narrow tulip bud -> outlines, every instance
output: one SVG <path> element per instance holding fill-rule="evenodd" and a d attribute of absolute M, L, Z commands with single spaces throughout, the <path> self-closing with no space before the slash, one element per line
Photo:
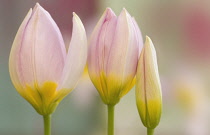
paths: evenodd
<path fill-rule="evenodd" d="M 78 16 L 74 12 L 73 17 L 73 29 L 71 42 L 67 54 L 63 39 L 60 31 L 58 27 L 48 12 L 37 3 L 33 10 L 30 10 L 20 27 L 17 33 L 14 41 L 12 47 L 10 55 L 9 64 L 9 68 L 11 79 L 16 89 L 20 94 L 23 97 L 32 105 L 39 114 L 44 115 L 48 115 L 52 113 L 60 102 L 66 95 L 72 91 L 83 72 L 84 67 L 86 63 L 87 53 L 87 43 L 85 30 L 83 25 L 81 21 Z"/>
<path fill-rule="evenodd" d="M 136 86 L 136 100 L 137 106 L 142 122 L 144 126 L 151 130 L 155 128 L 159 123 L 161 115 L 162 107 L 162 99 L 161 86 L 159 77 L 156 53 L 154 46 L 150 38 L 146 36 L 146 41 L 141 53 L 138 65 L 136 79 L 137 77 Z M 151 131 L 149 130 L 149 132 L 153 132 Z"/>
<path fill-rule="evenodd" d="M 130 91 L 134 84 L 134 77 L 135 77 L 139 54 L 143 45 L 142 40 L 141 33 L 137 24 L 135 21 L 124 8 L 118 17 L 117 17 L 111 9 L 107 8 L 95 28 L 90 39 L 89 45 L 88 58 L 88 68 L 90 77 L 92 81 L 99 93 L 104 103 L 110 105 L 114 105 L 119 102 L 120 98 Z"/>

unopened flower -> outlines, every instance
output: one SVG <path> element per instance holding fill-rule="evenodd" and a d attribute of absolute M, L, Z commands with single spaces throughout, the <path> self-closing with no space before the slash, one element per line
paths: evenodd
<path fill-rule="evenodd" d="M 89 44 L 88 57 L 88 68 L 90 77 L 92 81 L 99 93 L 104 103 L 110 105 L 114 105 L 119 102 L 120 98 L 130 91 L 134 84 L 134 78 L 136 73 L 136 69 L 140 52 L 143 45 L 142 40 L 141 33 L 138 26 L 136 22 L 124 8 L 118 17 L 117 17 L 111 9 L 107 8 L 97 24 L 91 36 Z"/>
<path fill-rule="evenodd" d="M 150 129 L 154 129 L 159 123 L 161 115 L 162 107 L 162 97 L 161 86 L 159 77 L 156 53 L 154 46 L 150 38 L 146 36 L 146 41 L 141 53 L 140 58 L 138 64 L 138 66 L 136 78 L 136 97 L 137 107 L 142 121 L 145 127 L 149 128 Z"/>
<path fill-rule="evenodd" d="M 87 53 L 87 46 L 86 35 L 85 30 L 81 21 L 78 16 L 74 12 L 73 17 L 73 28 L 72 37 L 67 54 L 65 46 L 60 30 L 48 12 L 42 8 L 38 3 L 33 10 L 34 11 L 30 10 L 25 18 L 22 23 L 18 31 L 12 46 L 9 62 L 9 68 L 11 79 L 16 89 L 22 97 L 24 97 L 36 110 L 39 114 L 44 115 L 48 115 L 52 113 L 55 109 L 61 100 L 69 93 L 73 90 L 78 80 L 82 74 L 84 67 L 86 63 Z"/>

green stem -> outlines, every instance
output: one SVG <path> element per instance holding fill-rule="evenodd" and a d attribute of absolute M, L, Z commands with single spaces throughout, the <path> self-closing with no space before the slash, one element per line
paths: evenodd
<path fill-rule="evenodd" d="M 154 135 L 154 129 L 147 128 L 147 135 Z"/>
<path fill-rule="evenodd" d="M 114 135 L 114 107 L 116 106 L 112 105 L 108 105 L 108 135 Z"/>
<path fill-rule="evenodd" d="M 43 115 L 44 123 L 44 135 L 51 135 L 51 115 L 45 115 L 44 117 Z"/>

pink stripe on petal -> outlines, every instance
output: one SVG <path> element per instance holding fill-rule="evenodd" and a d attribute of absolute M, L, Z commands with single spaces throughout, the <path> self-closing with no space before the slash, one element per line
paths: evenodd
<path fill-rule="evenodd" d="M 20 54 L 19 69 L 23 72 L 21 72 L 26 84 L 31 84 L 37 83 L 41 85 L 45 82 L 47 81 L 51 81 L 58 82 L 61 76 L 64 65 L 64 61 L 66 56 L 65 47 L 62 37 L 62 36 L 59 29 L 47 11 L 44 10 L 41 6 L 37 4 L 33 13 L 32 17 L 27 26 L 24 35 L 20 52 L 19 56 Z"/>
<path fill-rule="evenodd" d="M 109 8 L 108 7 L 100 19 L 95 28 L 92 34 L 89 42 L 88 55 L 88 68 L 89 72 L 93 72 L 95 73 L 96 71 L 98 75 L 99 72 L 99 67 L 97 58 L 98 54 L 99 38 L 102 28 L 105 22 L 109 21 L 110 19 L 114 17 L 116 18 L 116 16 L 113 11 Z"/>
<path fill-rule="evenodd" d="M 126 59 L 127 50 L 130 36 L 129 24 L 128 24 L 126 12 L 122 11 L 118 18 L 117 22 L 116 29 L 114 37 L 114 40 L 111 47 L 110 54 L 108 59 L 107 68 L 107 74 L 114 74 L 118 76 L 120 78 L 124 77 L 123 76 L 124 67 Z"/>
<path fill-rule="evenodd" d="M 121 89 L 123 90 L 131 84 L 136 73 L 136 69 L 138 61 L 139 50 L 139 46 L 137 42 L 136 34 L 134 25 L 133 24 L 132 19 L 128 12 L 124 9 L 123 10 L 118 18 L 117 26 L 115 34 L 114 39 L 110 53 L 107 66 L 107 76 L 111 76 L 115 75 L 119 82 L 121 82 L 122 83 L 117 83 L 121 86 L 116 86 L 116 88 L 112 88 L 113 86 L 113 82 L 107 81 L 108 87 L 111 87 L 107 89 Z"/>
<path fill-rule="evenodd" d="M 111 50 L 112 44 L 114 38 L 116 26 L 117 20 L 117 18 L 112 18 L 112 19 L 104 23 L 104 25 L 102 26 L 98 41 L 97 52 L 96 52 L 98 57 L 98 61 L 97 62 L 99 66 L 99 69 L 105 73 L 106 73 L 106 67 L 109 66 L 108 63 L 108 58 Z"/>
<path fill-rule="evenodd" d="M 109 49 L 109 47 L 111 44 L 107 46 L 106 52 L 104 52 L 104 41 L 105 40 L 110 38 L 105 37 L 106 36 L 108 36 L 105 34 L 106 28 L 107 27 L 112 27 L 110 26 L 112 25 L 108 26 L 108 24 L 111 21 L 109 20 L 114 20 L 110 23 L 114 23 L 114 21 L 117 18 L 113 11 L 109 8 L 107 8 L 97 24 L 92 34 L 89 42 L 88 55 L 88 69 L 90 77 L 94 84 L 98 84 L 97 87 L 97 89 L 102 89 L 102 81 L 97 77 L 100 77 L 100 72 L 102 67 L 103 69 L 104 65 L 100 63 L 102 62 L 103 63 L 102 59 L 108 59 L 103 57 L 105 56 L 100 54 L 101 52 L 102 51 L 107 54 Z M 111 40 L 106 42 L 109 44 L 108 42 L 111 42 L 112 39 L 110 39 Z M 104 35 L 105 36 L 103 37 L 100 37 L 100 35 Z M 95 78 L 96 76 L 97 78 L 97 79 Z M 111 36 L 109 37 L 111 38 Z M 104 38 L 104 40 L 102 39 Z"/>

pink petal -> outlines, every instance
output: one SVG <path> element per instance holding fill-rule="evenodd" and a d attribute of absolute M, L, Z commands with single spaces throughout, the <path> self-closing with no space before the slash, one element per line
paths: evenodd
<path fill-rule="evenodd" d="M 121 84 L 121 89 L 124 89 L 124 87 L 129 87 L 126 85 L 131 85 L 133 79 L 135 75 L 138 60 L 139 52 L 139 47 L 136 35 L 135 27 L 133 23 L 132 19 L 128 12 L 124 9 L 123 10 L 118 18 L 114 39 L 110 53 L 107 66 L 107 76 L 114 76 L 119 79 L 116 80 L 121 82 L 122 83 L 117 82 L 115 83 Z M 116 89 L 120 87 L 116 85 L 116 88 L 110 85 L 114 83 L 109 81 L 108 82 L 107 81 L 109 87 L 111 87 L 107 89 Z"/>
<path fill-rule="evenodd" d="M 108 25 L 107 24 L 111 19 L 116 18 L 116 17 L 113 11 L 109 8 L 108 7 L 100 19 L 95 28 L 92 34 L 89 42 L 88 55 L 88 68 L 90 75 L 95 73 L 98 74 L 99 74 L 99 68 L 100 68 L 98 63 L 99 59 L 98 61 L 99 52 L 98 51 L 100 50 L 99 47 L 104 45 L 99 44 L 99 39 L 101 34 L 105 34 L 105 32 L 106 28 L 104 28 Z M 105 24 L 106 26 L 104 26 Z M 103 43 L 103 40 L 102 41 Z"/>
<path fill-rule="evenodd" d="M 29 84 L 32 85 L 37 83 L 40 85 L 47 81 L 51 81 L 58 82 L 61 76 L 64 65 L 64 61 L 66 56 L 65 47 L 60 31 L 56 24 L 47 11 L 45 11 L 38 3 L 33 11 L 32 15 L 28 23 L 25 27 L 25 30 L 23 34 L 22 42 L 17 46 L 21 46 L 17 53 L 18 59 L 17 58 L 18 64 L 18 72 L 20 72 L 20 76 L 25 84 Z"/>
<path fill-rule="evenodd" d="M 101 31 L 98 38 L 98 43 L 96 48 L 96 52 L 97 56 L 96 58 L 99 58 L 96 60 L 98 60 L 97 62 L 100 70 L 105 72 L 104 73 L 106 74 L 106 69 L 108 65 L 108 61 L 114 38 L 116 27 L 117 21 L 117 17 L 115 17 L 111 18 L 108 22 L 107 20 L 103 25 L 101 29 Z"/>
<path fill-rule="evenodd" d="M 29 20 L 30 20 L 32 12 L 32 9 L 30 9 L 28 13 L 22 23 L 21 26 L 20 26 L 13 43 L 10 55 L 9 62 L 9 70 L 11 78 L 12 81 L 17 90 L 19 91 L 23 90 L 22 86 L 23 88 L 21 81 L 22 83 L 22 77 L 21 79 L 19 73 L 18 69 L 18 65 L 19 55 L 18 55 L 21 45 L 22 40 L 26 25 L 27 25 Z"/>
<path fill-rule="evenodd" d="M 109 52 L 110 52 L 110 48 L 113 40 L 116 23 L 116 20 L 117 18 L 113 11 L 109 8 L 107 8 L 97 24 L 92 34 L 89 42 L 88 55 L 88 69 L 90 77 L 96 88 L 101 92 L 100 94 L 106 93 L 106 91 L 103 91 L 106 84 L 105 83 L 102 79 L 101 71 L 105 70 L 106 64 L 105 60 L 106 61 L 107 61 Z"/>
<path fill-rule="evenodd" d="M 79 17 L 74 13 L 73 20 L 73 28 L 72 37 L 69 48 L 67 57 L 62 75 L 62 76 L 58 89 L 65 88 L 63 89 L 68 89 L 72 90 L 75 86 L 77 82 L 81 76 L 83 72 L 86 63 L 87 55 L 87 42 L 85 29 Z"/>
<path fill-rule="evenodd" d="M 132 18 L 132 20 L 134 25 L 135 33 L 137 34 L 135 34 L 137 42 L 137 43 L 139 46 L 139 57 L 141 52 L 142 51 L 143 45 L 144 44 L 143 41 L 142 35 L 139 27 L 138 26 L 137 22 L 136 22 L 135 18 Z"/>

